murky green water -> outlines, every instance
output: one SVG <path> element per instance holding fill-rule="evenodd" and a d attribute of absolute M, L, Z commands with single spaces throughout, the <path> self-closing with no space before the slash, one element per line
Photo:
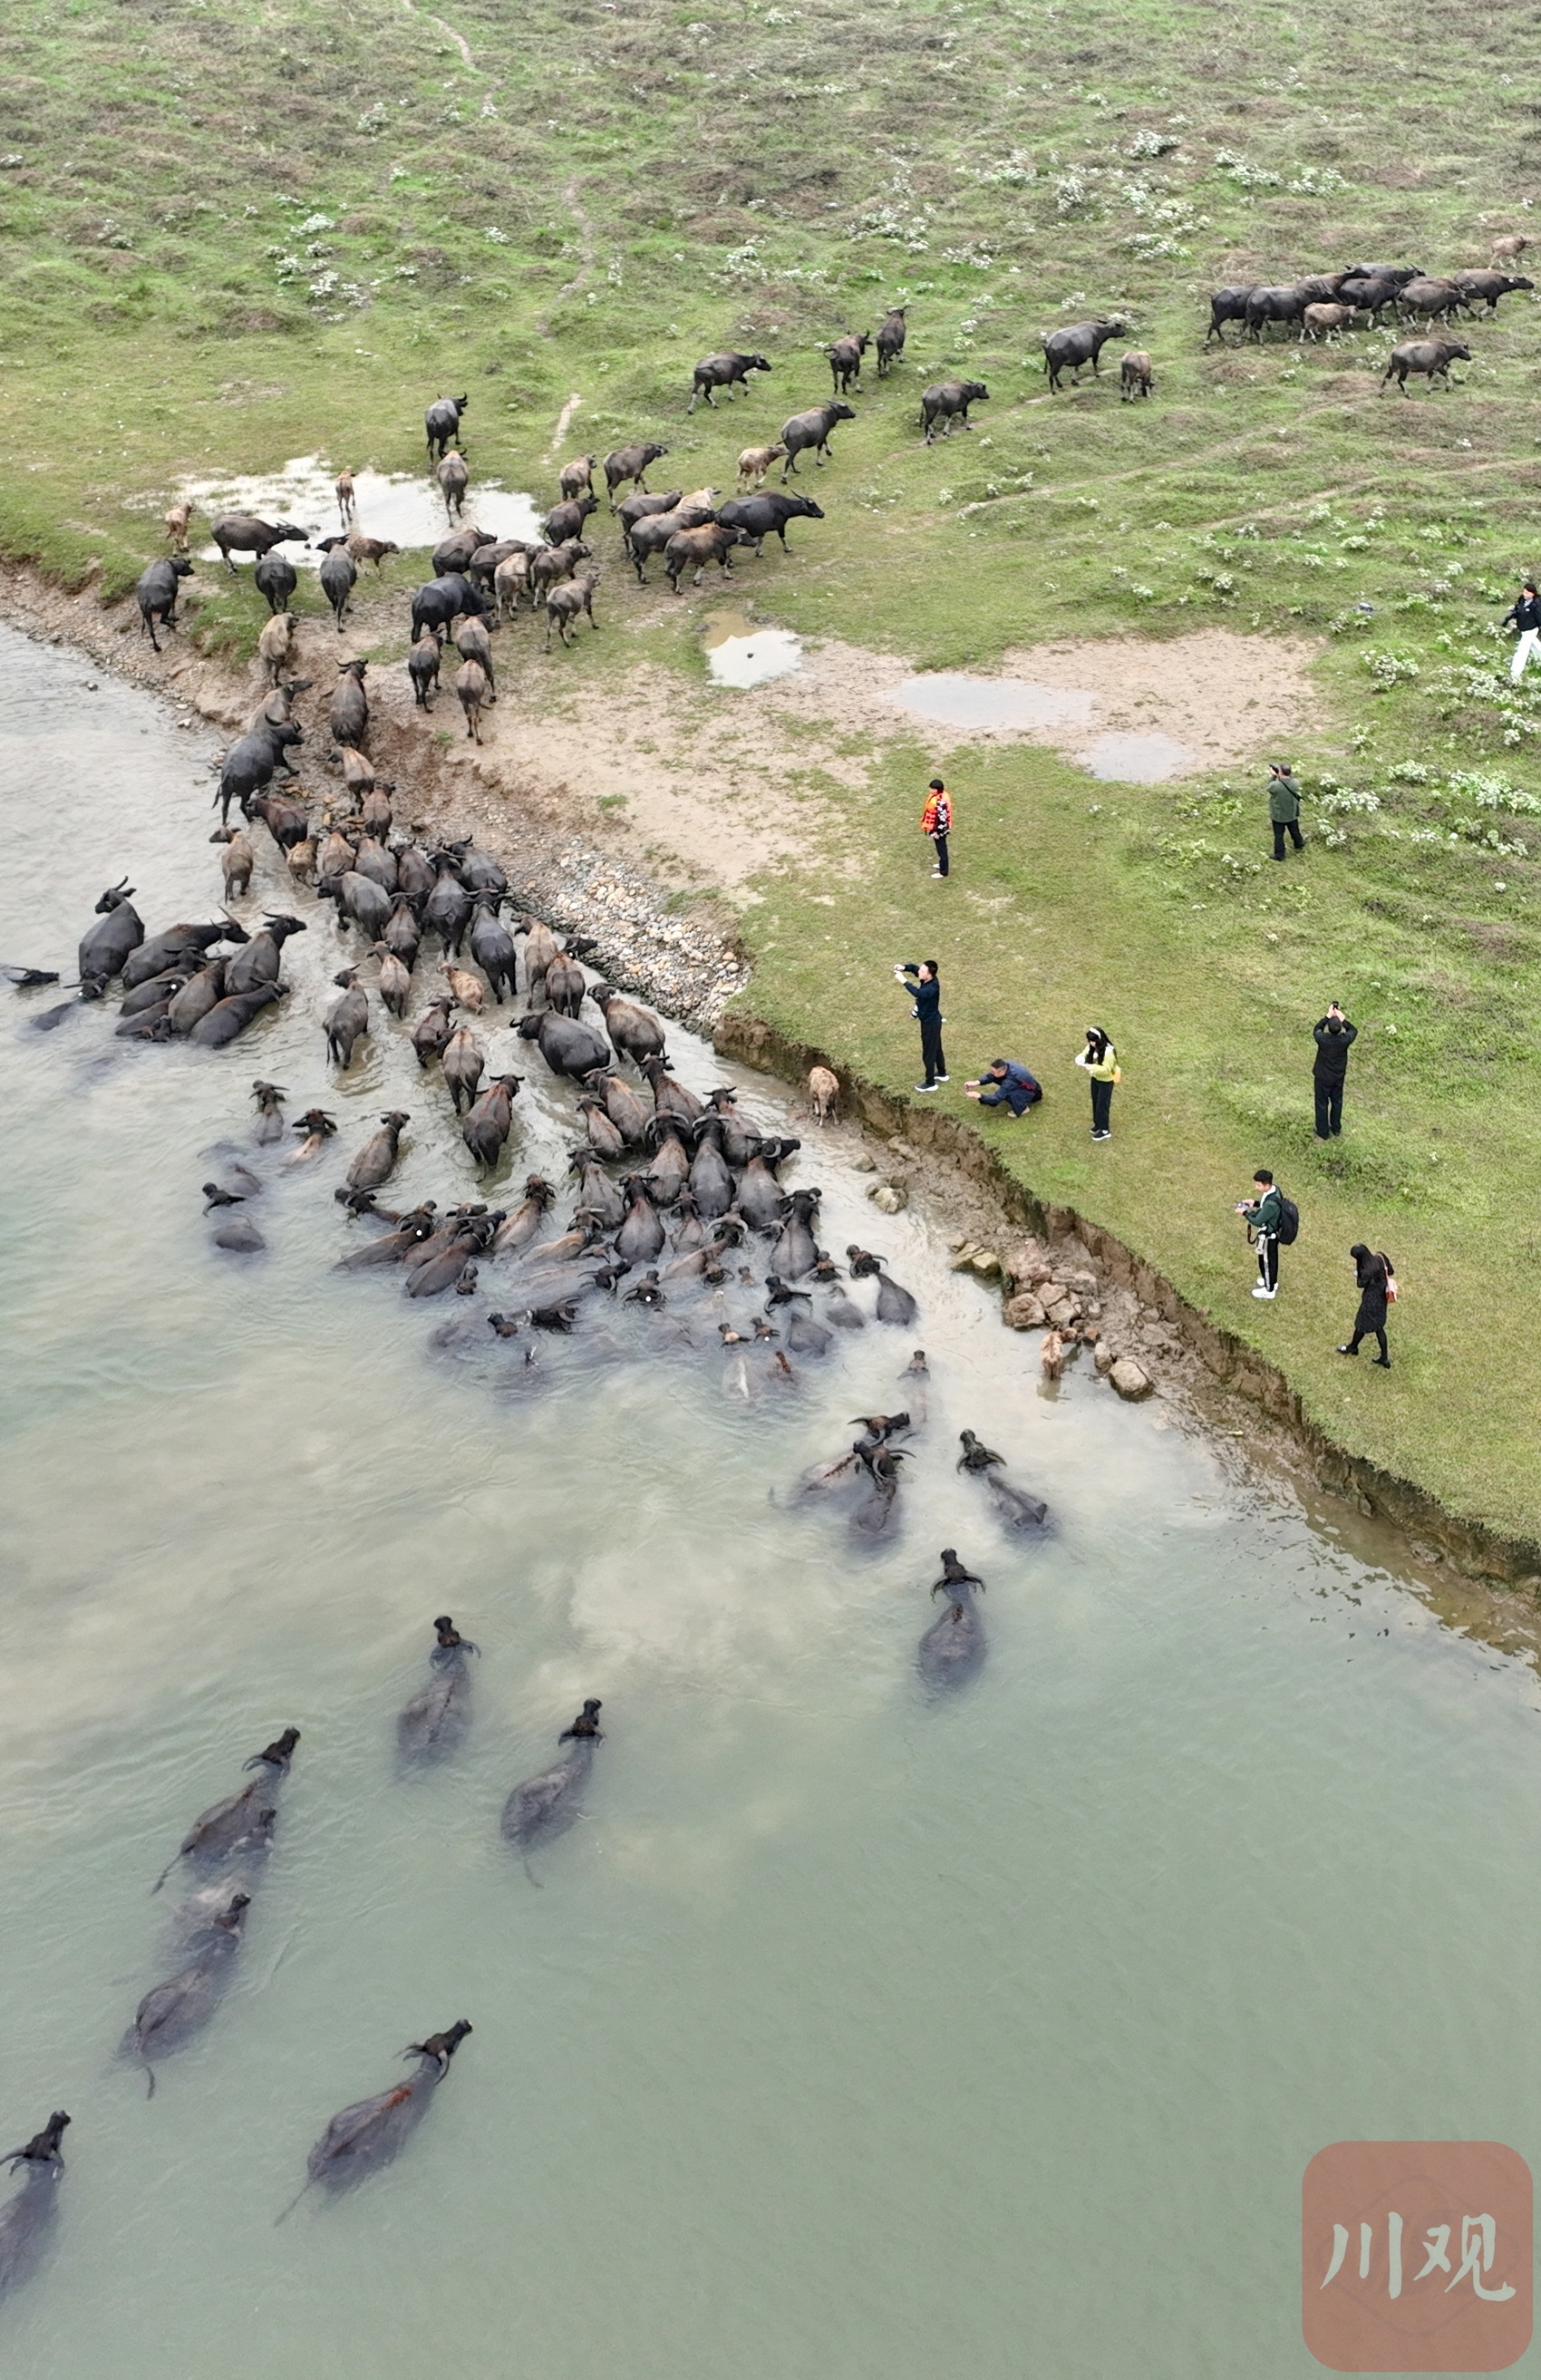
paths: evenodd
<path fill-rule="evenodd" d="M 348 1228 L 329 1193 L 382 1107 L 414 1112 L 405 1191 L 446 1198 L 469 1177 L 442 1090 L 382 1037 L 343 1085 L 328 1081 L 316 1016 L 337 942 L 308 901 L 288 1007 L 227 1054 L 119 1045 L 102 1008 L 42 1036 L 21 1026 L 38 1002 L 2 994 L 6 1171 L 0 1857 L 0 2132 L 20 2140 L 59 2105 L 74 2115 L 55 2261 L 0 2313 L 6 2368 L 42 2380 L 500 2374 L 849 2380 L 1297 2374 L 1299 2176 L 1315 2149 L 1341 2136 L 1541 2139 L 1535 2057 L 1541 1728 L 1530 1673 L 1442 1632 L 1414 1599 L 1286 1506 L 1236 1494 L 1204 1448 L 1082 1377 L 1047 1401 L 984 1293 L 953 1276 L 924 1217 L 875 1218 L 857 1178 L 814 1151 L 830 1245 L 875 1240 L 918 1297 L 936 1381 L 892 1544 L 864 1552 L 838 1516 L 780 1500 L 804 1464 L 849 1442 L 848 1416 L 893 1405 L 912 1338 L 869 1326 L 795 1392 L 744 1397 L 716 1346 L 662 1354 L 625 1316 L 542 1351 L 538 1382 L 520 1382 L 520 1342 L 435 1351 L 430 1336 L 500 1301 L 406 1303 L 394 1276 L 332 1276 Z M 2 955 L 67 963 L 100 887 L 128 869 L 151 926 L 212 911 L 208 743 L 71 654 L 4 638 Z M 287 1721 L 304 1733 L 233 1990 L 208 2033 L 164 2068 L 154 2103 L 112 2053 L 159 1959 L 168 1899 L 149 1888 L 187 1824 Z M 400 2046 L 464 2014 L 476 2026 L 421 2131 L 385 2176 L 273 2228 L 329 2114 L 391 2081 Z M 270 1182 L 258 1204 L 270 1256 L 245 1267 L 212 1251 L 198 1191 L 217 1144 L 243 1142 L 254 1074 L 339 1114 L 339 1156 Z M 606 1718 L 584 1822 L 524 1875 L 498 1837 L 499 1806 L 588 1693 Z M 397 1776 L 393 1727 L 444 1609 L 484 1646 L 465 1755 L 429 1777 Z M 974 1688 L 940 1708 L 917 1692 L 913 1655 L 944 1542 L 985 1573 L 989 1661 Z M 1055 1506 L 1056 1535 L 1015 1549 L 952 1465 L 963 1425 L 977 1426 Z M 570 1104 L 528 1051 L 512 1166 L 561 1165 Z M 725 1067 L 681 1035 L 680 1073 L 703 1088 Z"/>

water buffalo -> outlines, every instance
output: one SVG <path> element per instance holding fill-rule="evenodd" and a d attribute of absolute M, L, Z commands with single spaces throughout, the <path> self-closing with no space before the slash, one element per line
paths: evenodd
<path fill-rule="evenodd" d="M 240 1945 L 249 1894 L 243 1890 L 235 1892 L 205 1930 L 204 1945 L 199 1956 L 176 1975 L 152 1988 L 140 2002 L 122 2048 L 145 2069 L 149 2097 L 155 2095 L 155 2073 L 152 2059 L 179 2048 L 210 2020 L 228 1979 L 228 1972 Z"/>
<path fill-rule="evenodd" d="M 471 957 L 486 977 L 495 1002 L 513 997 L 516 987 L 516 946 L 513 937 L 497 915 L 500 895 L 491 891 L 476 895 L 469 925 L 468 939 Z"/>
<path fill-rule="evenodd" d="M 864 354 L 870 342 L 869 334 L 849 334 L 831 344 L 825 350 L 831 365 L 834 395 L 841 395 L 858 388 Z"/>
<path fill-rule="evenodd" d="M 277 1789 L 287 1775 L 300 1731 L 291 1726 L 244 1765 L 257 1773 L 251 1783 L 202 1812 L 181 1841 L 176 1857 L 188 1860 L 206 1870 L 224 1866 L 236 1857 L 247 1858 L 266 1852 L 277 1804 Z M 163 1872 L 153 1890 L 159 1891 L 177 1861 L 174 1858 Z"/>
<path fill-rule="evenodd" d="M 416 705 L 426 710 L 431 709 L 431 695 L 437 690 L 443 645 L 435 630 L 425 626 L 414 641 L 407 658 L 407 672 L 413 686 Z"/>
<path fill-rule="evenodd" d="M 616 511 L 615 492 L 617 488 L 629 482 L 645 490 L 645 471 L 651 464 L 668 454 L 668 446 L 659 443 L 637 443 L 610 452 L 603 460 L 611 512 Z"/>
<path fill-rule="evenodd" d="M 571 1741 L 573 1750 L 549 1768 L 516 1784 L 506 1799 L 501 1823 L 503 1837 L 525 1854 L 528 1873 L 528 1853 L 538 1842 L 550 1840 L 571 1827 L 578 1815 L 579 1797 L 591 1770 L 595 1742 L 603 1739 L 597 1718 L 601 1706 L 597 1699 L 588 1699 L 579 1716 L 558 1742 Z"/>
<path fill-rule="evenodd" d="M 588 1026 L 548 1009 L 523 1016 L 516 1029 L 521 1038 L 536 1041 L 548 1066 L 555 1073 L 577 1079 L 611 1063 L 612 1051 L 607 1038 Z"/>
<path fill-rule="evenodd" d="M 0 2210 L 0 2298 L 29 2278 L 40 2264 L 55 2224 L 57 2208 L 56 2189 L 65 2167 L 60 2145 L 63 2131 L 71 2119 L 66 2110 L 54 2111 L 46 2127 L 21 2147 L 0 2157 L 0 2164 L 23 2172 L 21 2187 Z"/>
<path fill-rule="evenodd" d="M 363 682 L 369 663 L 360 657 L 339 663 L 339 675 L 329 703 L 328 724 L 334 742 L 341 747 L 361 751 L 368 730 L 370 707 Z"/>
<path fill-rule="evenodd" d="M 1305 305 L 1312 300 L 1299 283 L 1286 285 L 1260 285 L 1253 289 L 1246 301 L 1245 315 L 1246 335 L 1255 341 L 1260 341 L 1267 325 L 1276 322 L 1286 325 L 1300 322 Z"/>
<path fill-rule="evenodd" d="M 959 1436 L 963 1451 L 956 1468 L 984 1480 L 998 1515 L 1009 1528 L 1040 1527 L 1047 1518 L 1048 1509 L 1043 1501 L 997 1475 L 997 1471 L 1004 1466 L 1004 1457 L 984 1446 L 973 1431 L 965 1428 Z"/>
<path fill-rule="evenodd" d="M 444 500 L 448 519 L 463 518 L 464 498 L 468 485 L 469 472 L 464 455 L 452 449 L 439 464 L 435 475 Z"/>
<path fill-rule="evenodd" d="M 462 1137 L 476 1161 L 486 1172 L 494 1168 L 511 1131 L 513 1103 L 523 1079 L 510 1073 L 494 1077 L 471 1105 L 462 1121 Z"/>
<path fill-rule="evenodd" d="M 175 632 L 176 625 L 176 608 L 180 590 L 180 581 L 192 574 L 193 564 L 184 557 L 157 559 L 149 565 L 136 584 L 136 597 L 141 615 L 141 633 L 148 632 L 153 651 L 162 650 L 154 632 L 157 620 Z"/>
<path fill-rule="evenodd" d="M 468 406 L 468 395 L 456 397 L 444 397 L 435 401 L 428 409 L 424 417 L 429 458 L 431 465 L 443 457 L 452 440 L 458 437 L 461 417 Z"/>
<path fill-rule="evenodd" d="M 223 557 L 226 567 L 234 576 L 236 567 L 230 557 L 233 552 L 250 552 L 261 559 L 274 547 L 289 540 L 306 544 L 311 532 L 288 522 L 269 523 L 250 515 L 224 516 L 213 523 L 211 534 Z"/>
<path fill-rule="evenodd" d="M 564 647 L 569 643 L 569 624 L 576 625 L 578 616 L 587 614 L 594 630 L 599 626 L 592 611 L 593 596 L 601 577 L 599 571 L 591 569 L 551 589 L 547 597 L 546 648 L 549 651 L 552 625 L 556 626 Z"/>
<path fill-rule="evenodd" d="M 358 577 L 358 565 L 345 545 L 338 545 L 325 554 L 320 568 L 320 584 L 334 613 L 337 633 L 342 634 L 344 614 Z"/>
<path fill-rule="evenodd" d="M 349 1066 L 357 1041 L 370 1033 L 367 995 L 356 982 L 357 970 L 351 967 L 342 970 L 332 978 L 339 988 L 339 997 L 329 1005 L 322 1020 L 329 1058 L 344 1071 Z"/>
<path fill-rule="evenodd" d="M 903 354 L 907 335 L 906 307 L 892 309 L 879 328 L 876 336 L 879 378 L 884 377 Z"/>
<path fill-rule="evenodd" d="M 752 544 L 757 559 L 761 555 L 764 536 L 776 534 L 787 552 L 786 527 L 789 520 L 799 517 L 824 519 L 824 511 L 814 500 L 799 495 L 771 492 L 730 499 L 719 509 L 719 521 L 740 531 L 745 540 Z"/>
<path fill-rule="evenodd" d="M 593 987 L 590 995 L 605 1017 L 606 1029 L 616 1050 L 638 1062 L 649 1057 L 661 1057 L 665 1048 L 665 1026 L 651 1011 L 624 995 L 611 984 L 602 982 Z"/>
<path fill-rule="evenodd" d="M 1447 336 L 1404 342 L 1392 350 L 1380 383 L 1380 394 L 1393 375 L 1398 381 L 1402 395 L 1406 397 L 1408 376 L 1426 375 L 1432 390 L 1436 379 L 1443 379 L 1449 386 L 1449 367 L 1454 359 L 1471 360 L 1472 350 L 1462 343 Z"/>
<path fill-rule="evenodd" d="M 1152 395 L 1154 385 L 1153 360 L 1147 350 L 1130 350 L 1122 358 L 1120 376 L 1121 397 L 1129 402 L 1147 398 Z"/>
<path fill-rule="evenodd" d="M 673 592 L 678 594 L 680 578 L 687 570 L 694 573 L 693 583 L 699 587 L 706 567 L 716 562 L 724 578 L 732 576 L 731 551 L 736 544 L 748 541 L 738 528 L 720 522 L 678 530 L 669 539 L 664 549 L 665 573 Z"/>
<path fill-rule="evenodd" d="M 672 512 L 650 514 L 632 523 L 626 534 L 626 544 L 640 583 L 645 583 L 645 565 L 654 555 L 666 551 L 671 540 L 684 530 L 709 525 L 716 516 L 710 508 L 682 504 Z"/>
<path fill-rule="evenodd" d="M 1223 325 L 1229 322 L 1245 322 L 1246 306 L 1256 285 L 1229 285 L 1212 293 L 1210 299 L 1210 323 L 1204 341 L 1207 346 L 1213 337 L 1218 337 L 1225 344 Z"/>
<path fill-rule="evenodd" d="M 242 993 L 255 989 L 261 983 L 278 980 L 283 943 L 292 936 L 307 930 L 305 921 L 289 915 L 277 915 L 265 917 L 262 927 L 238 952 L 227 965 L 225 990 L 231 993 Z"/>
<path fill-rule="evenodd" d="M 598 457 L 585 455 L 575 458 L 561 468 L 558 477 L 559 492 L 563 498 L 576 497 L 581 492 L 592 493 L 592 476 L 597 464 Z"/>
<path fill-rule="evenodd" d="M 1423 317 L 1429 322 L 1441 319 L 1448 321 L 1456 312 L 1467 310 L 1467 299 L 1464 292 L 1453 280 L 1420 276 L 1404 284 L 1396 299 L 1398 310 L 1406 320 Z"/>
<path fill-rule="evenodd" d="M 934 442 L 939 423 L 944 425 L 943 434 L 950 435 L 954 419 L 960 419 L 965 429 L 971 428 L 967 414 L 973 402 L 989 400 L 989 389 L 983 382 L 970 380 L 951 380 L 927 387 L 922 395 L 920 419 L 927 445 Z"/>
<path fill-rule="evenodd" d="M 282 997 L 284 988 L 275 982 L 259 984 L 249 992 L 221 998 L 192 1027 L 187 1038 L 200 1047 L 224 1048 L 249 1027 L 263 1011 Z"/>
<path fill-rule="evenodd" d="M 426 1684 L 406 1705 L 397 1718 L 397 1745 L 404 1758 L 423 1763 L 435 1762 L 450 1755 L 460 1742 L 469 1718 L 470 1682 L 467 1656 L 477 1652 L 478 1647 L 460 1634 L 448 1614 L 435 1620 L 436 1644 L 430 1657 L 431 1675 Z"/>
<path fill-rule="evenodd" d="M 916 1658 L 923 1678 L 932 1689 L 945 1689 L 963 1683 L 977 1670 L 984 1657 L 985 1642 L 981 1621 L 975 1601 L 975 1590 L 984 1593 L 984 1582 L 963 1567 L 953 1548 L 941 1550 L 942 1576 L 932 1585 L 932 1596 L 946 1591 L 949 1608 L 921 1638 Z"/>
<path fill-rule="evenodd" d="M 446 631 L 462 613 L 485 618 L 493 607 L 463 574 L 451 572 L 441 576 L 420 587 L 413 596 L 411 610 L 411 642 L 417 644 L 426 628 Z"/>
<path fill-rule="evenodd" d="M 372 1191 L 382 1185 L 394 1169 L 399 1158 L 400 1135 L 409 1117 L 407 1111 L 391 1111 L 381 1115 L 381 1127 L 362 1147 L 350 1162 L 346 1176 L 346 1188 L 358 1191 Z"/>
<path fill-rule="evenodd" d="M 473 2028 L 463 2019 L 445 2031 L 408 2046 L 403 2056 L 419 2061 L 406 2082 L 344 2108 L 334 2115 L 309 2155 L 307 2181 L 299 2195 L 315 2183 L 336 2193 L 347 2190 L 391 2161 L 428 2111 L 434 2092 L 449 2071 L 450 2061 L 459 2045 Z"/>
<path fill-rule="evenodd" d="M 778 433 L 786 454 L 781 477 L 783 484 L 796 469 L 796 457 L 799 453 L 812 448 L 816 464 L 820 467 L 830 452 L 828 441 L 838 423 L 856 419 L 855 410 L 838 399 L 790 418 Z"/>
<path fill-rule="evenodd" d="M 1452 275 L 1451 280 L 1469 302 L 1478 300 L 1486 303 L 1490 317 L 1496 314 L 1499 299 L 1507 294 L 1534 291 L 1535 284 L 1527 278 L 1486 271 L 1462 271 Z"/>
<path fill-rule="evenodd" d="M 623 539 L 629 551 L 631 534 L 636 523 L 642 518 L 673 512 L 684 504 L 684 490 L 676 490 L 665 493 L 652 494 L 636 492 L 614 508 L 621 524 Z"/>
<path fill-rule="evenodd" d="M 1044 335 L 1041 341 L 1050 392 L 1058 390 L 1061 375 L 1068 369 L 1077 382 L 1080 370 L 1089 361 L 1095 375 L 1099 375 L 1099 354 L 1105 343 L 1127 328 L 1120 317 L 1101 318 L 1063 328 Z"/>
<path fill-rule="evenodd" d="M 751 371 L 770 371 L 771 366 L 762 355 L 724 351 L 704 358 L 694 367 L 692 394 L 686 412 L 692 413 L 698 399 L 704 396 L 709 406 L 714 407 L 713 389 L 725 389 L 731 396 L 741 384 L 747 391 L 747 374 Z"/>
<path fill-rule="evenodd" d="M 474 525 L 466 527 L 442 540 L 432 551 L 431 566 L 435 577 L 468 570 L 477 554 L 488 542 L 485 532 Z"/>
<path fill-rule="evenodd" d="M 1324 338 L 1331 340 L 1339 332 L 1352 327 L 1356 309 L 1353 303 L 1312 303 L 1304 308 L 1302 317 L 1301 344 L 1309 338 L 1315 342 Z"/>
<path fill-rule="evenodd" d="M 597 500 L 589 492 L 558 503 L 547 516 L 543 526 L 543 533 L 549 545 L 558 546 L 567 540 L 582 537 L 585 521 L 598 509 Z"/>
<path fill-rule="evenodd" d="M 267 722 L 243 735 L 231 747 L 223 762 L 219 788 L 215 799 L 221 810 L 221 824 L 227 824 L 230 801 L 238 799 L 245 812 L 250 797 L 267 784 L 280 767 L 294 774 L 285 755 L 304 741 L 302 731 L 293 722 Z"/>
<path fill-rule="evenodd" d="M 297 587 L 297 573 L 293 564 L 280 552 L 273 552 L 263 555 L 257 563 L 253 574 L 253 583 L 268 602 L 271 613 L 280 613 L 286 608 Z"/>

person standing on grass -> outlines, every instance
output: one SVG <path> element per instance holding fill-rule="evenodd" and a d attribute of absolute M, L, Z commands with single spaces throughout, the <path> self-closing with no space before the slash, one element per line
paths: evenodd
<path fill-rule="evenodd" d="M 1235 1210 L 1247 1218 L 1249 1237 L 1256 1246 L 1258 1279 L 1252 1293 L 1256 1298 L 1271 1300 L 1277 1295 L 1280 1244 L 1284 1221 L 1286 1202 L 1269 1169 L 1258 1169 L 1254 1177 L 1255 1196 L 1240 1203 Z"/>
<path fill-rule="evenodd" d="M 1541 638 L 1541 595 L 1535 581 L 1527 579 L 1523 585 L 1521 593 L 1501 624 L 1506 626 L 1512 624 L 1517 630 L 1518 639 L 1511 665 L 1511 680 L 1517 683 L 1521 678 Z"/>
<path fill-rule="evenodd" d="M 1274 860 L 1282 863 L 1285 858 L 1285 836 L 1288 832 L 1296 850 L 1303 848 L 1304 840 L 1300 828 L 1300 792 L 1290 763 L 1277 761 L 1271 764 L 1268 788 L 1270 821 L 1272 825 Z"/>
<path fill-rule="evenodd" d="M 965 1096 L 986 1107 L 1006 1107 L 1013 1116 L 1019 1116 L 1042 1099 L 1042 1088 L 1028 1068 L 1021 1062 L 997 1057 L 990 1062 L 983 1078 L 965 1083 Z"/>
<path fill-rule="evenodd" d="M 928 1092 L 949 1080 L 943 1050 L 939 970 L 936 959 L 906 963 L 894 967 L 895 978 L 914 1000 L 913 1014 L 919 1023 L 925 1079 L 914 1087 L 919 1092 Z"/>
<path fill-rule="evenodd" d="M 1110 1139 L 1110 1105 L 1114 1087 L 1121 1078 L 1114 1048 L 1107 1033 L 1099 1027 L 1086 1028 L 1086 1047 L 1074 1062 L 1086 1069 L 1090 1078 L 1092 1118 L 1091 1138 L 1096 1142 Z"/>
<path fill-rule="evenodd" d="M 1315 1132 L 1318 1139 L 1341 1135 L 1342 1099 L 1349 1048 L 1357 1037 L 1357 1029 L 1346 1017 L 1340 1003 L 1334 1001 L 1326 1014 L 1313 1028 L 1317 1050 L 1313 1071 L 1315 1097 Z"/>
<path fill-rule="evenodd" d="M 953 808 L 943 780 L 935 776 L 929 783 L 928 797 L 922 812 L 920 832 L 933 842 L 935 856 L 933 875 L 945 880 L 949 874 L 949 853 L 948 841 L 953 820 Z"/>
<path fill-rule="evenodd" d="M 1360 1301 L 1351 1342 L 1335 1349 L 1341 1355 L 1357 1356 L 1363 1338 L 1374 1334 L 1379 1347 L 1375 1362 L 1382 1367 L 1390 1368 L 1386 1329 L 1389 1304 L 1396 1298 L 1394 1270 L 1389 1258 L 1383 1253 L 1373 1252 L 1364 1244 L 1354 1244 L 1350 1252 L 1355 1265 Z"/>

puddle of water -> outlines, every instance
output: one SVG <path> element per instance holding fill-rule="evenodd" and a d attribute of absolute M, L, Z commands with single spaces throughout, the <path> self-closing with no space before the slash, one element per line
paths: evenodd
<path fill-rule="evenodd" d="M 336 474 L 314 455 L 291 459 L 277 474 L 183 481 L 177 491 L 211 517 L 231 511 L 250 511 L 269 519 L 290 518 L 322 538 L 340 528 L 334 482 Z M 454 530 L 436 484 L 428 480 L 360 469 L 355 474 L 356 527 L 360 533 L 394 541 L 405 551 L 432 548 Z M 540 538 L 540 516 L 530 496 L 501 488 L 496 482 L 474 480 L 467 498 L 468 516 L 494 537 Z M 283 550 L 297 567 L 320 567 L 320 552 L 290 545 Z M 200 560 L 219 562 L 218 550 L 211 543 L 197 549 Z"/>
<path fill-rule="evenodd" d="M 892 699 L 916 715 L 940 724 L 975 728 L 985 732 L 1090 726 L 1095 719 L 1096 697 L 1083 690 L 1050 687 L 1021 679 L 977 677 L 957 673 L 937 673 L 907 679 L 892 690 Z"/>
<path fill-rule="evenodd" d="M 1197 756 L 1188 747 L 1162 733 L 1110 733 L 1098 738 L 1076 756 L 1079 764 L 1099 780 L 1138 783 L 1159 783 L 1184 773 L 1197 765 Z"/>
<path fill-rule="evenodd" d="M 793 631 L 768 628 L 753 629 L 746 613 L 735 610 L 717 612 L 709 616 L 702 635 L 713 683 L 738 688 L 751 687 L 796 670 L 801 665 L 802 641 Z"/>

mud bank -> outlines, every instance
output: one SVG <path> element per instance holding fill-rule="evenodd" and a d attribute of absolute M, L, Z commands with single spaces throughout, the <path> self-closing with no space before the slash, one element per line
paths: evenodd
<path fill-rule="evenodd" d="M 959 1241 L 999 1249 L 999 1285 L 1007 1305 L 1029 1277 L 1013 1269 L 1040 1251 L 1046 1274 L 1083 1273 L 1079 1314 L 1095 1320 L 1099 1370 L 1126 1356 L 1198 1424 L 1245 1445 L 1245 1457 L 1305 1495 L 1317 1490 L 1402 1537 L 1441 1609 L 1485 1636 L 1540 1645 L 1541 1545 L 1451 1512 L 1424 1488 L 1347 1450 L 1315 1420 L 1282 1373 L 1184 1299 L 1173 1284 L 1091 1218 L 1037 1197 L 1001 1167 L 989 1145 L 956 1119 L 914 1106 L 849 1075 L 838 1053 L 792 1043 L 747 1009 L 729 1007 L 748 990 L 752 974 L 732 910 L 665 887 L 626 855 L 602 846 L 536 793 L 520 804 L 482 775 L 474 755 L 429 744 L 381 712 L 370 726 L 374 755 L 411 796 L 398 805 L 404 819 L 436 832 L 472 832 L 498 853 L 517 882 L 520 903 L 555 927 L 593 938 L 593 959 L 614 981 L 712 1036 L 722 1051 L 797 1085 L 815 1062 L 832 1066 L 843 1083 L 844 1113 L 886 1145 L 876 1172 L 906 1194 L 910 1183 L 959 1228 Z M 39 639 L 72 645 L 195 717 L 237 731 L 259 697 L 256 675 L 200 653 L 190 640 L 156 660 L 126 634 L 127 607 L 104 608 L 91 588 L 69 595 L 35 572 L 11 571 L 0 609 L 17 627 Z M 1450 1592 L 1456 1576 L 1480 1585 L 1479 1607 Z"/>
<path fill-rule="evenodd" d="M 1312 1417 L 1282 1373 L 1184 1299 L 1173 1284 L 1116 1237 L 1077 1209 L 1041 1200 L 1006 1172 L 985 1141 L 953 1117 L 909 1104 L 843 1072 L 830 1052 L 788 1042 L 773 1026 L 742 1010 L 733 1010 L 716 1028 L 716 1046 L 740 1060 L 787 1078 L 800 1080 L 816 1062 L 836 1067 L 848 1110 L 890 1144 L 889 1174 L 902 1182 L 908 1169 L 944 1191 L 945 1175 L 958 1176 L 1005 1226 L 998 1240 L 1007 1304 L 1019 1285 L 1012 1252 L 1024 1232 L 1035 1236 L 1057 1278 L 1083 1267 L 1097 1281 L 1085 1301 L 1112 1354 L 1132 1356 L 1155 1381 L 1189 1398 L 1200 1418 L 1220 1427 L 1235 1416 L 1212 1405 L 1209 1390 L 1218 1390 L 1264 1425 L 1247 1424 L 1253 1451 L 1302 1485 L 1304 1480 L 1402 1535 L 1420 1563 L 1450 1569 L 1492 1589 L 1516 1591 L 1512 1606 L 1498 1617 L 1529 1639 L 1541 1588 L 1541 1544 L 1454 1514 L 1414 1481 L 1397 1476 L 1340 1444 Z"/>

